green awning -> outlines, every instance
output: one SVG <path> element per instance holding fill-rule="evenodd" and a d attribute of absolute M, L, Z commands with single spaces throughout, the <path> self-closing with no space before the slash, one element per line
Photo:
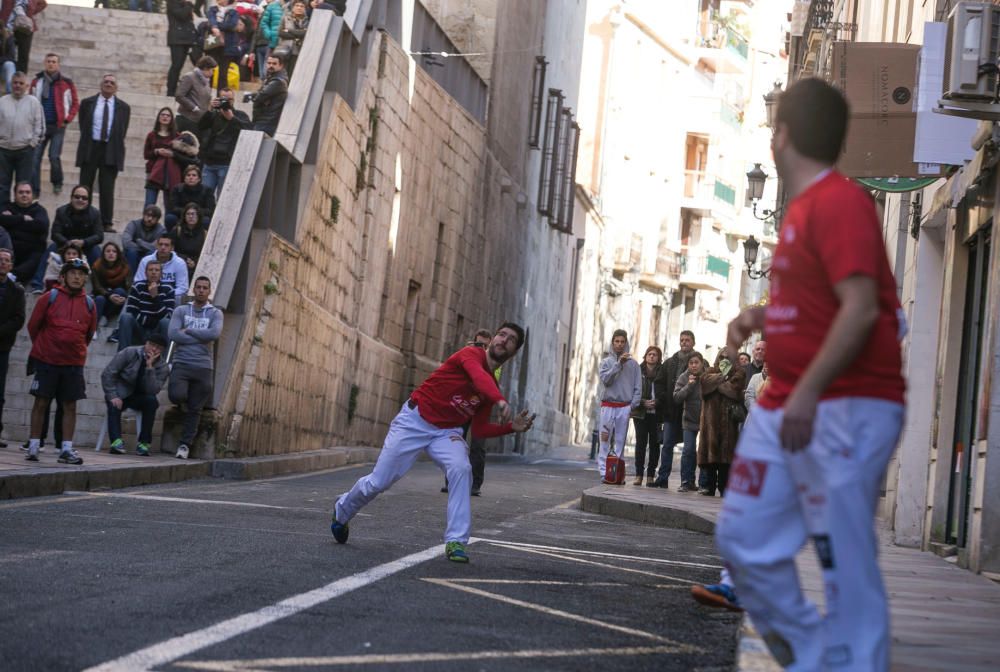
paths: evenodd
<path fill-rule="evenodd" d="M 854 178 L 856 182 L 871 189 L 875 189 L 880 191 L 896 193 L 913 191 L 930 186 L 941 177 L 916 178 L 908 177 L 890 177 L 888 178 Z"/>

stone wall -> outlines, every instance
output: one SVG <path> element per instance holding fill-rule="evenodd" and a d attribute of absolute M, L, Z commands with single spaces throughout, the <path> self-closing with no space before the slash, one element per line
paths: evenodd
<path fill-rule="evenodd" d="M 530 244 L 521 231 L 527 222 L 507 188 L 510 179 L 486 148 L 486 133 L 383 32 L 379 58 L 373 58 L 355 111 L 338 97 L 323 135 L 305 214 L 295 241 L 286 241 L 272 232 L 257 232 L 258 240 L 250 248 L 263 251 L 235 363 L 222 401 L 224 450 L 244 456 L 308 450 L 337 443 L 379 445 L 390 421 L 409 392 L 480 326 L 495 328 L 504 318 L 525 321 L 523 260 Z M 518 405 L 520 356 L 501 381 L 506 395 Z M 548 429 L 565 432 L 565 422 L 549 412 Z"/>

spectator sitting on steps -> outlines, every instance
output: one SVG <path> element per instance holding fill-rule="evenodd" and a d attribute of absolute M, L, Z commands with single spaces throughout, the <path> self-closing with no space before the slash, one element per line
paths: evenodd
<path fill-rule="evenodd" d="M 194 203 L 199 207 L 205 220 L 203 224 L 207 230 L 216 205 L 215 197 L 212 189 L 203 183 L 201 179 L 201 170 L 196 166 L 189 166 L 185 169 L 183 183 L 174 187 L 170 192 L 170 196 L 166 211 L 165 222 L 167 231 L 172 230 L 180 219 L 187 204 Z"/>
<path fill-rule="evenodd" d="M 285 58 L 279 53 L 272 53 L 267 60 L 267 77 L 257 94 L 252 96 L 253 104 L 253 129 L 262 131 L 272 137 L 276 131 L 282 109 L 287 97 L 289 81 L 288 74 L 285 69 Z"/>
<path fill-rule="evenodd" d="M 117 338 L 119 351 L 131 346 L 144 342 L 152 333 L 158 333 L 162 336 L 166 335 L 172 313 L 176 304 L 172 285 L 162 281 L 162 264 L 154 259 L 146 265 L 147 278 L 135 282 L 131 287 L 124 311 L 120 318 L 117 336 L 113 334 L 108 340 L 112 343 Z"/>
<path fill-rule="evenodd" d="M 10 352 L 15 343 L 17 334 L 25 322 L 25 292 L 23 287 L 10 278 L 8 274 L 13 266 L 14 254 L 8 249 L 0 248 L 0 434 L 3 429 L 2 417 L 5 398 L 6 381 Z M 0 440 L 0 447 L 7 447 L 6 443 Z"/>
<path fill-rule="evenodd" d="M 202 224 L 202 217 L 198 206 L 194 204 L 189 204 L 184 210 L 183 223 L 171 231 L 169 235 L 174 242 L 175 252 L 187 265 L 189 281 L 193 274 L 206 240 L 206 233 Z"/>
<path fill-rule="evenodd" d="M 154 333 L 147 337 L 145 344 L 126 348 L 119 351 L 102 373 L 101 380 L 107 406 L 107 425 L 111 454 L 124 454 L 126 450 L 121 435 L 121 417 L 123 410 L 131 408 L 141 412 L 136 455 L 149 456 L 155 415 L 158 407 L 157 394 L 168 378 L 169 370 L 163 354 L 167 344 L 162 334 Z"/>
<path fill-rule="evenodd" d="M 109 320 L 119 315 L 123 308 L 129 293 L 131 285 L 131 274 L 130 269 L 119 246 L 114 241 L 109 241 L 102 247 L 102 256 L 94 265 L 91 276 L 92 284 L 92 290 L 98 313 L 99 327 L 106 326 Z"/>
<path fill-rule="evenodd" d="M 91 196 L 89 189 L 81 184 L 72 189 L 70 203 L 57 208 L 52 228 L 51 237 L 53 242 L 46 250 L 51 253 L 70 243 L 80 248 L 90 261 L 96 261 L 100 254 L 99 246 L 104 237 L 100 213 L 90 204 Z M 44 255 L 31 281 L 33 292 L 41 293 L 48 258 Z"/>
<path fill-rule="evenodd" d="M 81 249 L 76 243 L 68 243 L 57 251 L 49 253 L 44 279 L 44 286 L 45 290 L 50 290 L 60 283 L 63 265 L 68 262 L 76 260 L 81 260 L 83 265 L 87 267 L 89 272 L 89 265 L 83 257 Z M 84 290 L 89 294 L 89 288 L 90 282 L 88 274 L 88 278 L 85 282 Z"/>
<path fill-rule="evenodd" d="M 0 227 L 9 234 L 16 265 L 12 273 L 19 282 L 29 281 L 45 255 L 49 230 L 49 217 L 44 207 L 34 199 L 32 187 L 28 182 L 21 182 L 14 186 L 15 198 L 13 202 L 0 206 Z"/>
<path fill-rule="evenodd" d="M 125 257 L 133 274 L 137 271 L 140 259 L 155 253 L 156 249 L 156 242 L 162 235 L 166 235 L 166 230 L 160 222 L 161 214 L 160 208 L 155 205 L 147 205 L 143 211 L 143 218 L 129 221 L 122 236 Z"/>
<path fill-rule="evenodd" d="M 203 163 L 203 183 L 206 188 L 213 190 L 216 197 L 221 191 L 235 150 L 239 135 L 242 130 L 251 128 L 252 124 L 245 112 L 233 108 L 234 92 L 227 86 L 222 89 L 218 98 L 212 101 L 210 110 L 200 119 L 199 128 L 204 139 L 202 146 L 201 156 Z"/>
<path fill-rule="evenodd" d="M 29 391 L 35 398 L 31 415 L 31 429 L 27 461 L 38 461 L 38 451 L 43 420 L 51 399 L 58 399 L 63 405 L 62 443 L 58 462 L 77 465 L 84 463 L 74 450 L 72 443 L 76 421 L 76 402 L 86 397 L 86 386 L 83 371 L 87 355 L 87 348 L 97 329 L 97 316 L 93 302 L 83 290 L 89 271 L 82 258 L 67 262 L 62 268 L 61 281 L 50 298 L 40 298 L 36 303 L 28 325 L 28 330 L 32 345 L 29 361 L 29 372 L 36 374 Z"/>
<path fill-rule="evenodd" d="M 145 270 L 149 262 L 156 260 L 162 265 L 162 281 L 173 286 L 177 303 L 182 301 L 188 290 L 188 282 L 187 265 L 173 250 L 173 240 L 167 235 L 162 235 L 157 241 L 157 252 L 141 259 L 133 281 L 138 282 L 147 278 Z"/>
<path fill-rule="evenodd" d="M 170 401 L 175 404 L 184 405 L 184 417 L 180 443 L 176 453 L 178 459 L 188 459 L 190 447 L 196 436 L 202 409 L 212 399 L 214 372 L 214 343 L 219 339 L 223 326 L 223 313 L 208 302 L 211 289 L 210 279 L 200 275 L 194 282 L 194 302 L 177 307 L 172 316 L 169 328 L 169 337 L 175 344 L 174 357 L 168 390 Z"/>

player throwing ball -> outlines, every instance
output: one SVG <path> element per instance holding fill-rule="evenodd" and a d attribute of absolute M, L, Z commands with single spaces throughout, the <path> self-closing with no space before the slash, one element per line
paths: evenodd
<path fill-rule="evenodd" d="M 487 438 L 530 430 L 534 417 L 526 409 L 512 419 L 512 411 L 497 387 L 493 372 L 517 353 L 524 341 L 524 330 L 516 324 L 506 321 L 497 331 L 486 350 L 472 346 L 464 347 L 450 357 L 415 390 L 392 422 L 373 471 L 360 479 L 336 502 L 331 528 L 337 543 L 347 543 L 349 532 L 348 524 L 358 511 L 407 473 L 422 450 L 444 471 L 449 484 L 445 546 L 446 557 L 453 562 L 467 563 L 469 559 L 466 549 L 471 529 L 470 490 L 471 471 L 467 446 L 463 438 L 463 426 L 471 421 L 472 437 Z M 502 425 L 490 423 L 490 417 L 494 405 L 499 411 Z"/>

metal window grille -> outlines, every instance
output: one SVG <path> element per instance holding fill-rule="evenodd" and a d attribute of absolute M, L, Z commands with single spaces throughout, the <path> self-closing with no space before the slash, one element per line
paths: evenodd
<path fill-rule="evenodd" d="M 551 184 L 549 225 L 557 229 L 561 228 L 562 198 L 565 182 L 564 178 L 567 167 L 569 134 L 571 133 L 572 113 L 570 109 L 563 107 L 561 111 L 558 125 L 557 144 L 553 156 Z"/>
<path fill-rule="evenodd" d="M 573 233 L 573 217 L 575 186 L 575 176 L 577 168 L 577 162 L 580 133 L 580 126 L 576 123 L 571 121 L 568 125 L 567 139 L 566 146 L 567 150 L 565 163 L 566 167 L 563 174 L 563 186 L 561 192 L 561 201 L 559 205 L 558 228 L 565 233 Z"/>
<path fill-rule="evenodd" d="M 553 212 L 552 183 L 555 161 L 558 152 L 561 127 L 563 94 L 561 90 L 549 89 L 546 110 L 546 118 L 544 140 L 542 147 L 542 162 L 539 180 L 539 188 L 537 209 L 540 214 L 551 216 Z"/>
<path fill-rule="evenodd" d="M 541 134 L 542 109 L 547 61 L 543 56 L 537 56 L 535 61 L 533 75 L 531 105 L 530 113 L 528 147 L 539 149 L 539 142 Z"/>

